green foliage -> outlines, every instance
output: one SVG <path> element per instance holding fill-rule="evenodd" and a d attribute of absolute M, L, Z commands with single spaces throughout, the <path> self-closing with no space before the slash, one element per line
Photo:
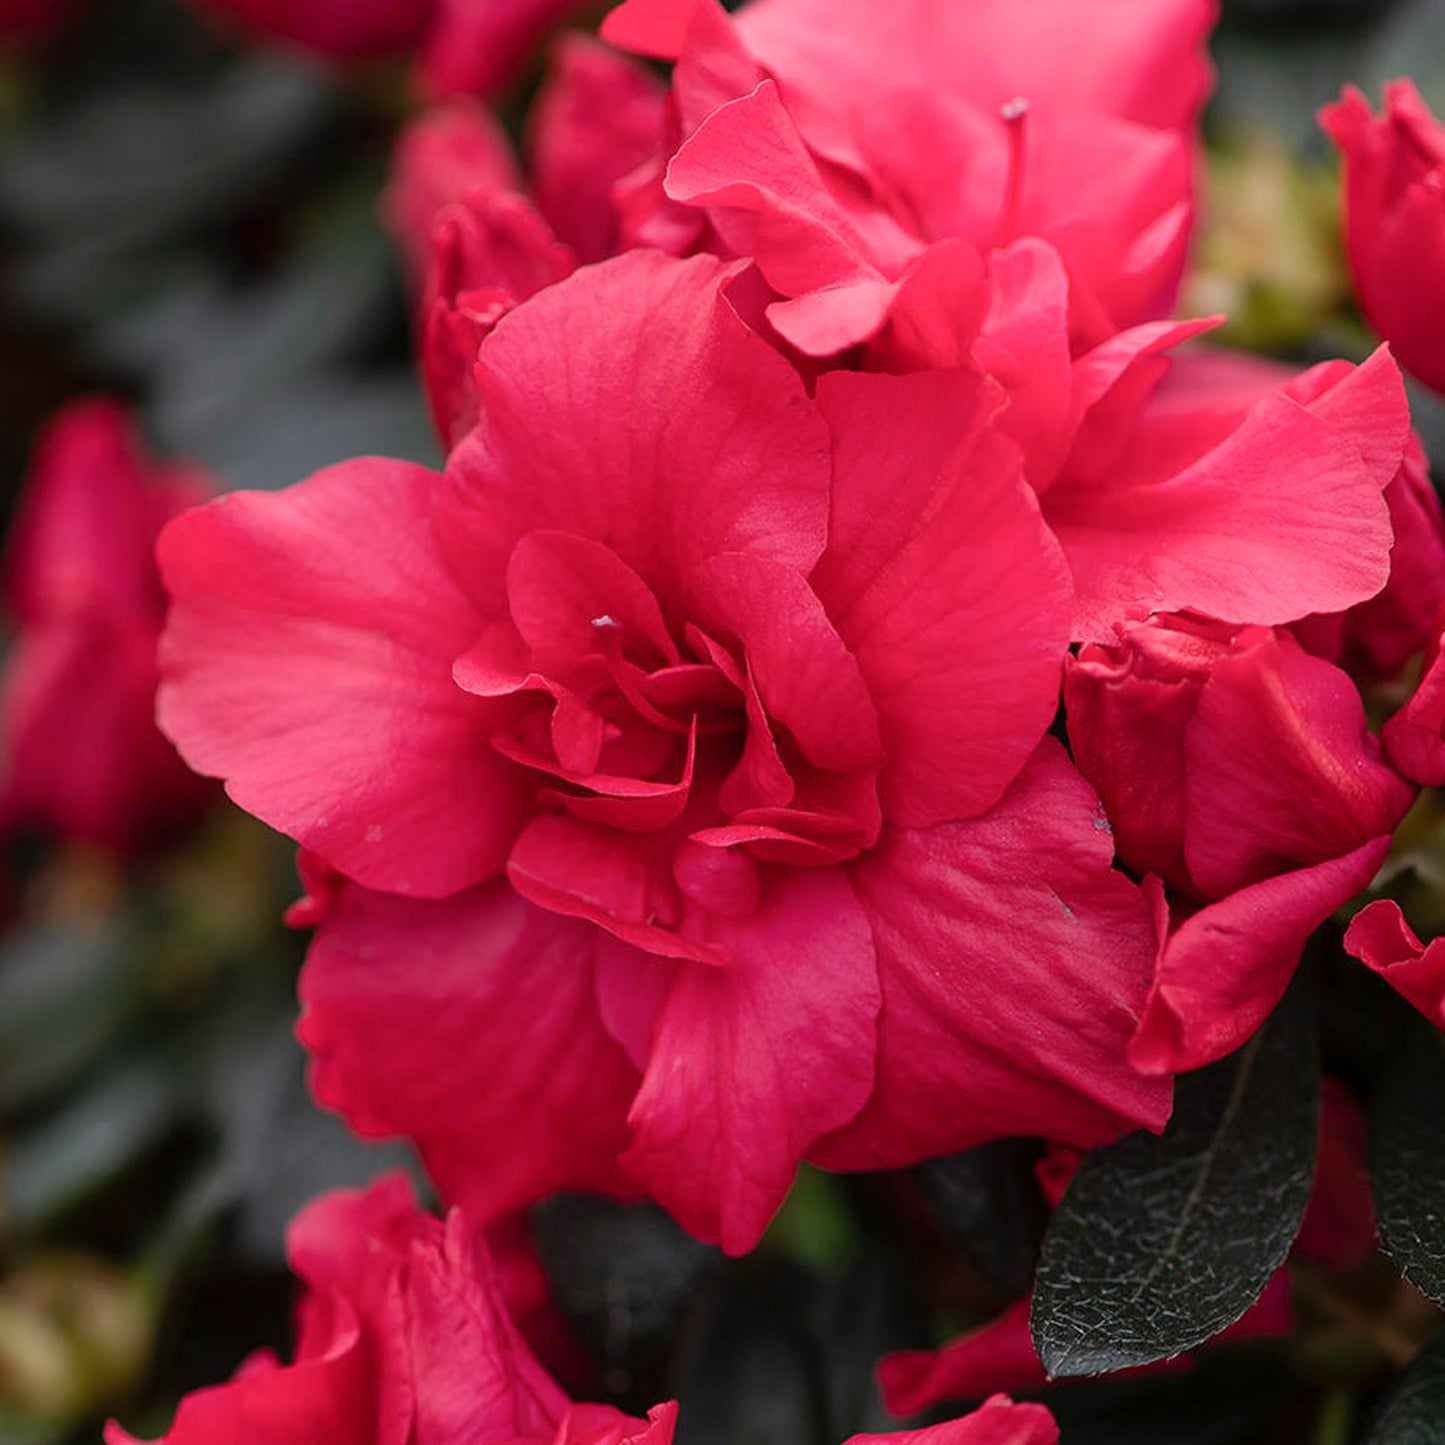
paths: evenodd
<path fill-rule="evenodd" d="M 1173 1117 L 1161 1137 L 1138 1133 L 1088 1155 L 1074 1178 L 1046 1234 L 1034 1292 L 1032 1331 L 1040 1358 L 1052 1376 L 1094 1374 L 1163 1360 L 1210 1339 L 1242 1315 L 1286 1257 L 1309 1198 L 1319 1116 L 1319 1064 L 1314 1008 L 1298 983 L 1258 1034 L 1233 1056 L 1178 1081 Z"/>

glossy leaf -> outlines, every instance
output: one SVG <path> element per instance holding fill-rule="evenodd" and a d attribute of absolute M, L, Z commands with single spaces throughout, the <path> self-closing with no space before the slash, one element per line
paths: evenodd
<path fill-rule="evenodd" d="M 1313 1005 L 1297 984 L 1261 1031 L 1234 1055 L 1178 1081 L 1174 1115 L 1161 1137 L 1139 1133 L 1090 1154 L 1070 1185 L 1046 1235 L 1034 1292 L 1032 1328 L 1038 1354 L 1051 1375 L 1085 1375 L 1143 1365 L 1173 1356 L 1214 1336 L 1244 1313 L 1288 1252 L 1307 1203 L 1314 1162 L 1320 1091 L 1317 1032 Z"/>
<path fill-rule="evenodd" d="M 1365 1445 L 1435 1445 L 1441 1438 L 1441 1423 L 1445 1418 L 1445 1335 L 1438 1338 L 1413 1361 L 1385 1402 L 1365 1440 Z"/>
<path fill-rule="evenodd" d="M 626 1206 L 582 1195 L 560 1194 L 542 1203 L 533 1214 L 533 1233 L 560 1308 L 579 1339 L 608 1371 L 609 1379 L 637 1377 L 680 1329 L 684 1316 L 722 1259 L 718 1251 L 691 1238 L 660 1209 L 648 1204 Z"/>
<path fill-rule="evenodd" d="M 1047 1212 L 1031 1168 L 1041 1152 L 1036 1141 L 1008 1137 L 958 1154 L 928 1161 L 917 1168 L 918 1181 L 944 1233 L 968 1262 L 1003 1297 L 1017 1297 L 1029 1288 L 1045 1226 Z"/>
<path fill-rule="evenodd" d="M 1445 1301 L 1445 1058 L 1439 1034 L 1429 1025 L 1412 1021 L 1408 1032 L 1393 1053 L 1379 1087 L 1372 1112 L 1370 1145 L 1372 1190 L 1381 1240 L 1406 1277 L 1437 1302 Z"/>

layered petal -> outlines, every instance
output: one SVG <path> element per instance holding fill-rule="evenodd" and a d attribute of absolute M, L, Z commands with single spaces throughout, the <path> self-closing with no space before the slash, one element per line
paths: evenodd
<path fill-rule="evenodd" d="M 997 394 L 974 375 L 941 372 L 903 378 L 834 373 L 819 383 L 818 403 L 833 429 L 835 462 L 829 546 L 810 580 L 863 673 L 876 704 L 887 761 L 881 779 L 885 813 L 896 826 L 919 827 L 979 813 L 993 805 L 1031 753 L 1055 713 L 1070 601 L 1066 567 L 1022 480 L 1020 457 L 988 426 L 997 408 Z"/>
<path fill-rule="evenodd" d="M 431 230 L 437 215 L 446 207 L 481 189 L 490 192 L 517 192 L 522 184 L 516 157 L 497 118 L 475 100 L 458 98 L 425 112 L 402 128 L 392 152 L 388 185 L 381 204 L 382 216 L 403 256 L 413 282 L 419 284 L 426 270 Z"/>
<path fill-rule="evenodd" d="M 750 50 L 781 83 L 808 98 L 847 95 L 865 107 L 878 99 L 880 90 L 914 84 L 966 97 L 993 109 L 1021 95 L 1037 106 L 1100 111 L 1150 126 L 1183 130 L 1194 122 L 1212 80 L 1203 45 L 1216 12 L 1209 0 L 1000 0 L 978 0 L 966 6 L 939 7 L 923 0 L 880 6 L 868 0 L 756 0 L 736 22 Z"/>
<path fill-rule="evenodd" d="M 576 259 L 525 199 L 513 192 L 481 188 L 442 210 L 433 221 L 428 243 L 426 279 L 419 311 L 422 375 L 437 432 L 444 448 L 450 449 L 477 423 L 479 405 L 474 372 L 480 344 L 503 315 L 542 288 L 563 278 L 575 269 Z"/>
<path fill-rule="evenodd" d="M 1390 529 L 1380 480 L 1349 437 L 1293 401 L 1278 395 L 1259 404 L 1227 439 L 1175 475 L 1153 476 L 1125 461 L 1102 487 L 1073 487 L 1063 478 L 1047 494 L 1044 514 L 1064 545 L 1078 592 L 1074 632 L 1079 639 L 1104 640 L 1112 621 L 1149 612 L 1192 610 L 1230 621 L 1288 622 L 1312 612 L 1341 610 L 1377 592 L 1388 577 Z M 1393 414 L 1384 423 L 1393 433 Z"/>
<path fill-rule="evenodd" d="M 528 121 L 527 150 L 539 208 L 559 238 L 585 262 L 600 261 L 617 250 L 618 220 L 612 189 L 632 171 L 656 155 L 664 142 L 664 89 L 643 66 L 582 34 L 570 33 L 559 38 L 552 51 L 550 73 L 531 108 Z"/>
<path fill-rule="evenodd" d="M 1388 851 L 1389 835 L 1367 841 L 1339 857 L 1264 879 L 1203 907 L 1164 932 L 1148 1003 L 1128 1053 L 1137 1068 L 1161 1076 L 1198 1069 L 1233 1051 L 1252 1035 L 1286 991 L 1308 936 L 1334 912 L 1369 883 Z"/>
<path fill-rule="evenodd" d="M 254 1357 L 244 1363 L 230 1382 L 191 1393 L 182 1401 L 171 1427 L 158 1445 L 254 1445 L 259 1438 L 280 1445 L 313 1445 L 321 1437 L 338 1445 L 374 1445 L 363 1403 L 364 1362 L 354 1342 L 339 1347 L 335 1357 L 316 1357 L 283 1368 L 269 1355 Z M 105 1432 L 106 1445 L 141 1445 L 137 1439 L 111 1421 Z"/>
<path fill-rule="evenodd" d="M 614 1161 L 627 1142 L 625 1120 L 638 1075 L 602 1028 L 593 999 L 592 959 L 603 934 L 582 923 L 536 908 L 500 881 L 440 903 L 404 900 L 349 886 L 333 904 L 311 948 L 300 985 L 303 1016 L 297 1031 L 313 1057 L 311 1083 L 317 1098 L 369 1137 L 403 1133 L 414 1139 L 445 1195 L 479 1220 L 494 1218 L 560 1187 L 627 1195 L 633 1189 Z"/>
<path fill-rule="evenodd" d="M 1112 867 L 1112 840 L 1094 794 L 1054 743 L 1046 739 L 1002 801 L 980 819 L 922 829 L 886 829 L 876 849 L 850 868 L 855 890 L 872 926 L 883 992 L 877 1083 L 867 1106 L 853 1124 L 820 1144 L 811 1155 L 827 1168 L 891 1168 L 1007 1134 L 1043 1134 L 1080 1144 L 1104 1142 L 1130 1126 L 1161 1127 L 1169 1110 L 1170 1089 L 1135 1073 L 1123 1054 L 1142 1012 L 1155 941 L 1150 915 L 1142 892 Z"/>
<path fill-rule="evenodd" d="M 791 366 L 740 322 L 718 290 L 729 271 L 707 257 L 681 263 L 653 252 L 633 252 L 549 288 L 503 320 L 482 347 L 478 370 L 483 422 L 453 454 L 438 504 L 438 531 L 456 577 L 489 616 L 499 613 L 506 560 L 519 537 L 536 529 L 566 530 L 603 542 L 649 583 L 667 614 L 687 614 L 681 602 L 686 577 L 702 559 L 726 551 L 749 552 L 807 571 L 822 551 L 827 517 L 828 437 Z"/>
<path fill-rule="evenodd" d="M 360 882 L 406 894 L 440 898 L 497 873 L 523 817 L 530 789 L 525 775 L 488 746 L 505 704 L 478 699 L 453 686 L 450 664 L 481 630 L 477 615 L 451 580 L 436 550 L 429 519 L 435 476 L 411 464 L 365 459 L 338 465 L 283 493 L 236 493 L 178 520 L 163 536 L 159 556 L 174 606 L 162 646 L 161 725 L 197 771 L 224 777 L 234 800 Z"/>
<path fill-rule="evenodd" d="M 675 1406 L 664 1404 L 639 1421 L 605 1405 L 574 1405 L 539 1364 L 508 1314 L 499 1279 L 482 1238 L 455 1208 L 442 1222 L 417 1209 L 405 1175 L 384 1176 L 365 1190 L 335 1190 L 309 1205 L 287 1231 L 287 1258 L 306 1287 L 300 1303 L 294 1363 L 282 1366 L 270 1355 L 252 1357 L 229 1383 L 185 1398 L 164 1445 L 199 1445 L 203 1442 L 322 1441 L 358 1445 L 555 1445 L 566 1440 L 594 1445 L 670 1445 Z M 132 1445 L 131 1438 L 113 1424 L 107 1430 L 109 1445 Z"/>
<path fill-rule="evenodd" d="M 1295 865 L 1320 863 L 1391 832 L 1414 799 L 1416 789 L 1384 762 L 1377 740 L 1369 734 L 1361 697 L 1343 671 L 1309 655 L 1286 633 L 1276 632 L 1255 646 L 1234 650 L 1215 661 L 1184 736 L 1185 856 L 1191 878 L 1203 897 L 1217 898 Z"/>
<path fill-rule="evenodd" d="M 721 968 L 659 961 L 614 946 L 604 953 L 598 980 L 603 1016 L 633 1015 L 627 1027 L 634 1050 L 643 1042 L 632 998 L 654 999 L 656 1010 L 646 1045 L 643 1079 L 628 1118 L 633 1141 L 620 1162 L 693 1233 L 737 1255 L 752 1249 L 786 1194 L 799 1161 L 815 1140 L 847 1123 L 870 1096 L 879 1002 L 878 971 L 867 919 L 841 869 L 774 870 L 757 909 L 744 919 L 709 916 L 697 920 L 707 942 L 726 951 Z"/>

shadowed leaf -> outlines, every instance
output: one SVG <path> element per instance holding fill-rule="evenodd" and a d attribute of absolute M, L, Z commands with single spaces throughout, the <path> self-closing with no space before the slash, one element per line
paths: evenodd
<path fill-rule="evenodd" d="M 1234 1055 L 1178 1081 L 1174 1115 L 1161 1137 L 1139 1133 L 1090 1154 L 1076 1174 L 1046 1235 L 1034 1292 L 1031 1330 L 1040 1358 L 1052 1376 L 1082 1375 L 1140 1366 L 1175 1355 L 1212 1337 L 1242 1315 L 1286 1256 L 1307 1203 L 1313 1169 L 1320 1094 L 1318 1042 L 1312 1003 L 1297 984 L 1261 1031 Z"/>

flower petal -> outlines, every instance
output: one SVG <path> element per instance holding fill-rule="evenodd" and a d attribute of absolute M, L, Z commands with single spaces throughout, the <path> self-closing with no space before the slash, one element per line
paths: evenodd
<path fill-rule="evenodd" d="M 614 1161 L 626 1142 L 625 1116 L 638 1076 L 601 1025 L 593 995 L 593 954 L 602 935 L 588 925 L 535 908 L 497 881 L 439 903 L 399 899 L 350 885 L 332 906 L 310 950 L 300 983 L 303 1015 L 297 1032 L 313 1056 L 312 1089 L 319 1102 L 342 1113 L 365 1136 L 410 1135 L 445 1196 L 480 1224 L 561 1188 L 587 1189 L 626 1197 L 634 1191 Z"/>
<path fill-rule="evenodd" d="M 829 546 L 811 578 L 835 625 L 856 658 L 874 698 L 888 760 L 882 779 L 886 815 L 896 824 L 915 828 L 976 814 L 994 805 L 1028 758 L 1055 714 L 1071 604 L 1067 569 L 1021 477 L 1020 459 L 1013 446 L 987 430 L 996 395 L 977 378 L 961 372 L 935 372 L 897 378 L 833 372 L 819 383 L 819 405 L 835 431 L 835 480 Z"/>
<path fill-rule="evenodd" d="M 1155 943 L 1143 893 L 1112 866 L 1113 848 L 1097 799 L 1056 743 L 1047 738 L 999 804 L 980 819 L 916 830 L 887 829 L 877 849 L 849 868 L 859 899 L 872 925 L 883 992 L 877 1086 L 859 1119 L 812 1151 L 823 1167 L 851 1169 L 901 1166 L 1008 1134 L 1041 1134 L 1079 1145 L 1105 1142 L 1130 1126 L 1163 1127 L 1171 1093 L 1165 1081 L 1145 1079 L 1126 1063 L 1123 1053 L 1143 1006 Z"/>
<path fill-rule="evenodd" d="M 576 273 L 508 314 L 482 345 L 477 371 L 483 422 L 452 454 L 438 504 L 438 534 L 459 581 L 490 615 L 500 614 L 507 558 L 519 537 L 534 530 L 567 530 L 608 546 L 652 588 L 667 616 L 675 616 L 683 580 L 698 561 L 722 551 L 750 552 L 808 570 L 821 552 L 825 536 L 828 482 L 827 435 L 792 367 L 765 342 L 747 330 L 719 293 L 729 270 L 707 256 L 680 262 L 652 251 L 637 251 Z"/>
<path fill-rule="evenodd" d="M 1201 1068 L 1241 1046 L 1264 1020 L 1288 987 L 1306 939 L 1326 918 L 1368 883 L 1390 847 L 1388 835 L 1368 841 L 1344 856 L 1259 881 L 1197 911 L 1169 932 L 1161 948 L 1147 1007 L 1129 1048 L 1130 1061 L 1145 1073 L 1165 1075 Z"/>
<path fill-rule="evenodd" d="M 610 949 L 599 965 L 599 989 L 604 996 L 660 995 L 657 971 L 666 970 L 669 979 L 652 1027 L 644 1078 L 628 1118 L 634 1140 L 621 1162 L 693 1234 L 738 1255 L 753 1247 L 786 1194 L 801 1157 L 818 1137 L 844 1125 L 862 1106 L 872 1085 L 879 994 L 873 947 L 866 920 L 841 869 L 776 870 L 765 883 L 762 905 L 747 918 L 707 917 L 707 941 L 726 949 L 730 960 L 724 969 L 661 961 L 619 948 Z"/>
<path fill-rule="evenodd" d="M 280 493 L 235 493 L 175 521 L 161 537 L 159 560 L 175 602 L 161 648 L 160 724 L 195 770 L 225 778 L 233 800 L 362 883 L 404 894 L 441 898 L 499 871 L 533 789 L 524 772 L 495 754 L 488 743 L 508 704 L 475 698 L 452 683 L 452 661 L 474 641 L 483 624 L 450 579 L 432 540 L 429 511 L 435 476 L 409 463 L 363 459 L 334 466 Z"/>

